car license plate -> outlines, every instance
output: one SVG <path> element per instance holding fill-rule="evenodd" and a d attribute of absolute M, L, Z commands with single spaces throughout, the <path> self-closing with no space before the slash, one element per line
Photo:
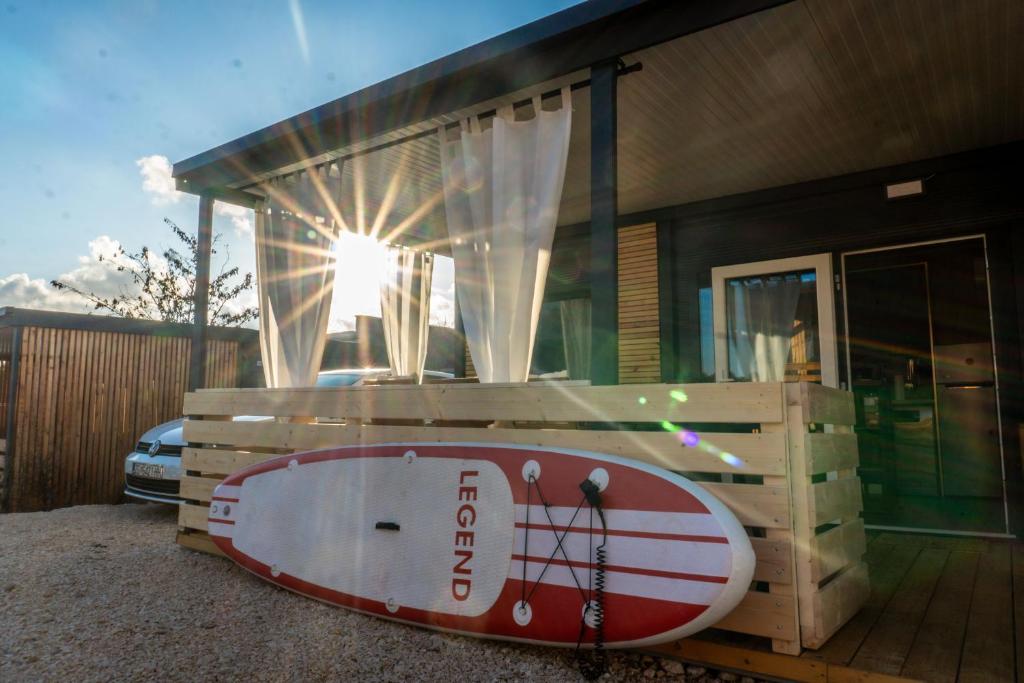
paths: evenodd
<path fill-rule="evenodd" d="M 133 474 L 136 476 L 153 479 L 163 479 L 164 469 L 163 465 L 147 463 L 141 463 L 135 462 L 133 470 Z"/>

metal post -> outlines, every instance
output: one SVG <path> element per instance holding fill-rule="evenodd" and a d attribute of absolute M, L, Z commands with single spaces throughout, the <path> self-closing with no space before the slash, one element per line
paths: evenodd
<path fill-rule="evenodd" d="M 613 385 L 618 383 L 619 350 L 618 345 L 617 218 L 617 82 L 618 60 L 594 65 L 591 70 L 591 266 L 589 274 L 592 306 L 591 345 L 591 383 L 595 385 Z"/>
<path fill-rule="evenodd" d="M 205 386 L 205 371 L 206 363 L 210 269 L 212 242 L 213 197 L 205 194 L 200 196 L 198 223 L 198 244 L 196 256 L 196 278 L 194 294 L 194 316 L 191 346 L 191 359 L 189 377 L 189 390 L 193 391 Z"/>

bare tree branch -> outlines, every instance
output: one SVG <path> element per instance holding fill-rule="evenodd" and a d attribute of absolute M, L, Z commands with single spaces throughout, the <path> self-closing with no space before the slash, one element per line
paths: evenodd
<path fill-rule="evenodd" d="M 183 230 L 167 217 L 164 221 L 184 247 L 181 252 L 172 247 L 165 249 L 161 255 L 167 267 L 158 267 L 151 250 L 144 245 L 138 252 L 130 253 L 119 247 L 113 257 L 100 256 L 98 260 L 111 262 L 116 272 L 127 273 L 130 285 L 119 285 L 117 297 L 107 298 L 92 292 L 87 292 L 61 280 L 52 280 L 51 285 L 59 290 L 76 294 L 89 302 L 95 310 L 102 310 L 121 317 L 150 319 L 192 324 L 198 253 L 198 238 Z M 254 286 L 254 277 L 250 271 L 242 275 L 237 267 L 228 268 L 230 253 L 225 245 L 225 257 L 216 276 L 209 284 L 209 307 L 208 322 L 215 325 L 240 326 L 258 318 L 258 308 L 246 307 L 234 313 L 225 310 L 235 299 Z M 216 254 L 221 235 L 215 235 L 211 255 Z"/>

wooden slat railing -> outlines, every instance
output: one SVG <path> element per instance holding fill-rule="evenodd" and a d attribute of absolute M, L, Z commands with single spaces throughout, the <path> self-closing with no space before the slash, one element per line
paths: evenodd
<path fill-rule="evenodd" d="M 206 535 L 206 508 L 214 487 L 226 474 L 276 455 L 333 446 L 389 442 L 492 442 L 582 449 L 628 457 L 692 475 L 701 485 L 720 498 L 749 530 L 758 562 L 752 587 L 739 607 L 716 626 L 772 639 L 774 650 L 796 654 L 805 645 L 820 644 L 861 605 L 867 582 L 863 563 L 864 533 L 859 521 L 860 491 L 856 473 L 856 442 L 848 427 L 854 421 L 851 395 L 812 384 L 733 384 L 585 386 L 577 385 L 399 385 L 337 389 L 245 390 L 206 390 L 186 395 L 185 451 L 178 542 L 194 549 L 217 552 Z M 678 428 L 717 422 L 717 430 L 698 431 L 698 445 L 686 446 Z M 230 418 L 243 415 L 270 415 L 278 420 L 234 422 Z"/>

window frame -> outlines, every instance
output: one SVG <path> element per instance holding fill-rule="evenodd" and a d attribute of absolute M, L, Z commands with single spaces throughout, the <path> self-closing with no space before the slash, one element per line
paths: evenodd
<path fill-rule="evenodd" d="M 822 385 L 838 389 L 838 358 L 833 287 L 834 278 L 831 252 L 812 255 L 752 262 L 712 268 L 712 300 L 715 353 L 715 382 L 727 382 L 736 381 L 729 376 L 726 312 L 726 283 L 729 279 L 811 270 L 815 271 Z"/>

